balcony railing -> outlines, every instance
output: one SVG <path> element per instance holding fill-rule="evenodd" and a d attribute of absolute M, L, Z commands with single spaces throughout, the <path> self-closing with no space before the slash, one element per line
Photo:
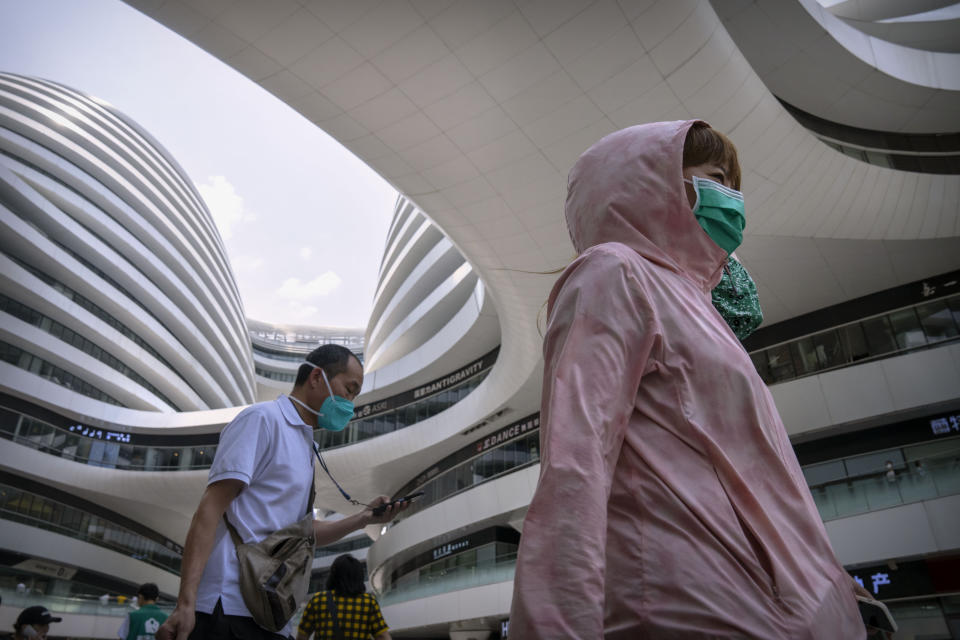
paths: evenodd
<path fill-rule="evenodd" d="M 891 473 L 885 470 L 866 475 L 828 482 L 809 487 L 822 519 L 827 521 L 891 507 L 952 495 L 960 494 L 960 450 L 956 454 L 927 459 L 919 470 L 915 466 L 908 471 L 904 470 Z"/>
<path fill-rule="evenodd" d="M 105 616 L 123 618 L 136 608 L 128 604 L 109 603 L 105 605 L 95 598 L 87 598 L 43 595 L 32 593 L 20 593 L 10 589 L 0 589 L 0 596 L 4 605 L 19 609 L 34 606 L 44 606 L 55 615 L 62 614 Z M 173 607 L 169 605 L 159 604 L 160 609 L 169 615 Z"/>
<path fill-rule="evenodd" d="M 395 586 L 385 594 L 379 597 L 381 605 L 386 606 L 454 591 L 513 580 L 517 556 L 515 552 L 498 556 L 489 564 L 455 567 L 439 575 L 432 576 L 415 584 Z"/>
<path fill-rule="evenodd" d="M 960 340 L 960 293 L 850 323 L 794 340 L 751 352 L 750 356 L 759 374 L 767 384 L 774 384 L 874 360 L 889 358 L 914 351 L 937 347 Z"/>
<path fill-rule="evenodd" d="M 35 418 L 4 408 L 0 408 L 0 437 L 45 453 L 84 464 L 113 469 L 144 471 L 181 471 L 210 468 L 216 449 L 216 444 L 175 447 L 148 446 L 125 444 L 86 437 Z"/>
<path fill-rule="evenodd" d="M 121 525 L 73 506 L 10 485 L 0 484 L 0 519 L 19 523 L 93 544 L 141 561 L 175 574 L 179 575 L 181 567 L 181 554 L 179 549 L 173 549 Z"/>

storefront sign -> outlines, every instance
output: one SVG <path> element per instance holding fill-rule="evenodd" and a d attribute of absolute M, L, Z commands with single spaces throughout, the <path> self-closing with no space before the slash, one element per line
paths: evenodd
<path fill-rule="evenodd" d="M 955 435 L 960 434 L 960 413 L 934 418 L 929 421 L 930 427 L 933 434 L 938 436 L 943 435 Z"/>
<path fill-rule="evenodd" d="M 847 571 L 855 582 L 866 589 L 876 598 L 881 600 L 928 595 L 934 591 L 926 561 L 909 561 L 861 568 Z"/>
<path fill-rule="evenodd" d="M 539 412 L 526 416 L 506 426 L 489 436 L 478 440 L 450 455 L 420 474 L 401 488 L 393 497 L 399 497 L 411 493 L 439 474 L 449 470 L 489 449 L 534 432 L 539 428 Z"/>
<path fill-rule="evenodd" d="M 411 558 L 401 564 L 391 571 L 391 582 L 395 582 L 399 577 L 426 566 L 434 562 L 496 542 L 515 546 L 519 544 L 520 533 L 509 527 L 495 526 L 486 528 L 438 545 Z"/>
<path fill-rule="evenodd" d="M 29 558 L 13 566 L 12 569 L 19 569 L 30 573 L 43 575 L 68 580 L 72 579 L 77 572 L 76 568 L 69 567 L 36 558 Z"/>
<path fill-rule="evenodd" d="M 492 447 L 495 447 L 539 428 L 540 422 L 539 413 L 532 417 L 525 418 L 506 427 L 476 443 L 476 452 L 481 453 Z"/>
<path fill-rule="evenodd" d="M 455 371 L 416 388 L 376 402 L 356 407 L 354 413 L 354 419 L 363 419 L 394 410 L 422 399 L 436 394 L 453 387 L 477 375 L 490 368 L 495 364 L 499 351 L 499 346 L 479 359 L 474 361 Z"/>
<path fill-rule="evenodd" d="M 435 394 L 459 383 L 479 373 L 483 370 L 482 361 L 476 361 L 470 365 L 456 372 L 422 387 L 415 389 L 413 393 L 414 399 Z"/>
<path fill-rule="evenodd" d="M 470 539 L 463 539 L 458 541 L 442 545 L 433 549 L 432 552 L 432 559 L 434 560 L 442 558 L 462 550 L 467 549 L 470 545 Z"/>
<path fill-rule="evenodd" d="M 127 433 L 108 431 L 85 426 L 81 424 L 75 424 L 68 427 L 68 431 L 78 435 L 94 439 L 120 443 L 130 443 L 131 439 L 131 434 Z"/>

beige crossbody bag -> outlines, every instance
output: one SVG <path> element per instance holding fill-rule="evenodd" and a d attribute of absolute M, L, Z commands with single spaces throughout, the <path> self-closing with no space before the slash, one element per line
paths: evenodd
<path fill-rule="evenodd" d="M 245 604 L 254 619 L 260 626 L 273 632 L 279 632 L 285 627 L 307 595 L 315 544 L 313 506 L 315 495 L 315 478 L 311 484 L 306 514 L 300 520 L 269 535 L 258 543 L 244 543 L 224 512 L 224 521 L 234 543 L 239 565 L 238 574 L 241 593 Z"/>

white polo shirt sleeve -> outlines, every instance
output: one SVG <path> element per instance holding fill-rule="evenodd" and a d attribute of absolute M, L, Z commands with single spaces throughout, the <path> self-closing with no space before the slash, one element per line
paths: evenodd
<path fill-rule="evenodd" d="M 216 454 L 208 475 L 208 485 L 221 480 L 232 479 L 240 480 L 246 485 L 250 485 L 252 480 L 256 475 L 259 458 L 258 453 L 263 451 L 261 439 L 267 437 L 263 422 L 263 415 L 261 411 L 254 411 L 248 408 L 242 412 L 222 430 Z"/>

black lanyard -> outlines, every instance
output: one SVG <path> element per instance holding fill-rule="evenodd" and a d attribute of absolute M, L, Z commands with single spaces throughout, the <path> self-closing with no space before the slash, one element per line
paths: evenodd
<path fill-rule="evenodd" d="M 360 502 L 354 499 L 348 494 L 346 492 L 331 474 L 327 466 L 320 453 L 319 445 L 313 440 L 313 449 L 319 462 L 321 467 L 327 474 L 333 482 L 343 497 L 353 505 L 365 507 L 370 507 L 372 506 Z"/>

